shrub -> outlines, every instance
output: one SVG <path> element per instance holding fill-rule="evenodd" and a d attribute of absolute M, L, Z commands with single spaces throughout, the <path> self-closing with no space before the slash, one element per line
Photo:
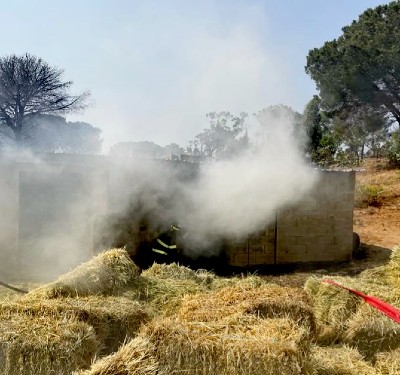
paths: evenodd
<path fill-rule="evenodd" d="M 382 193 L 385 191 L 381 185 L 363 184 L 359 184 L 356 188 L 355 193 L 355 207 L 360 208 L 365 208 L 369 206 L 373 206 L 378 207 L 382 204 Z"/>

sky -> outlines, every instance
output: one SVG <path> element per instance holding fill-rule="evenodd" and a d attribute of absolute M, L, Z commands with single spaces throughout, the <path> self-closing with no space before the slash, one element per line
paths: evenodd
<path fill-rule="evenodd" d="M 314 83 L 304 71 L 308 51 L 340 36 L 342 27 L 351 23 L 365 10 L 388 2 L 373 0 L 151 0 L 72 0 L 67 1 L 41 0 L 0 0 L 2 19 L 0 26 L 0 55 L 31 53 L 64 70 L 64 79 L 74 81 L 71 93 L 78 94 L 86 90 L 91 92 L 89 107 L 84 112 L 67 116 L 68 120 L 88 122 L 102 130 L 104 154 L 115 143 L 125 141 L 152 141 L 163 146 L 174 142 L 184 146 L 208 125 L 206 113 L 216 111 L 229 111 L 234 114 L 245 112 L 252 114 L 270 105 L 285 104 L 300 112 L 317 91 Z"/>

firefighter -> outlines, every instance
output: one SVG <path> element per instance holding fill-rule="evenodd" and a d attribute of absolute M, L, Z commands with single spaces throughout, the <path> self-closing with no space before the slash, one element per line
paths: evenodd
<path fill-rule="evenodd" d="M 161 234 L 153 243 L 152 250 L 155 262 L 160 263 L 168 263 L 177 262 L 179 258 L 179 250 L 177 246 L 177 236 L 180 229 L 179 225 L 173 224 L 169 230 Z"/>

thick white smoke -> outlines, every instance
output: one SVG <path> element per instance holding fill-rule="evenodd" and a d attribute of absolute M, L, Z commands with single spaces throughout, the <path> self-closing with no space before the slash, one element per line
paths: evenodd
<path fill-rule="evenodd" d="M 291 119 L 282 118 L 277 120 L 263 119 L 268 121 L 263 127 L 263 133 L 254 147 L 232 159 L 202 165 L 199 177 L 195 185 L 185 190 L 186 200 L 183 208 L 177 204 L 181 211 L 179 213 L 182 224 L 189 231 L 187 235 L 192 243 L 192 251 L 212 251 L 212 243 L 219 238 L 242 239 L 257 230 L 264 228 L 271 221 L 275 219 L 276 210 L 294 203 L 302 198 L 310 189 L 316 181 L 317 176 L 314 170 L 305 162 L 300 150 L 300 140 L 295 139 Z"/>

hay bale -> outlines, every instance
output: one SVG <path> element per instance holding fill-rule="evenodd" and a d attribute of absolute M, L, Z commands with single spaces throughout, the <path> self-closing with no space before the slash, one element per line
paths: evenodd
<path fill-rule="evenodd" d="M 374 366 L 378 374 L 383 375 L 396 375 L 400 374 L 400 349 L 396 349 L 388 352 L 384 352 L 378 353 L 376 357 L 376 361 Z"/>
<path fill-rule="evenodd" d="M 129 299 L 143 302 L 157 315 L 168 316 L 174 314 L 179 308 L 183 295 L 192 294 L 203 292 L 209 289 L 207 284 L 201 283 L 201 284 L 191 279 L 175 279 L 167 278 L 161 279 L 157 277 L 149 276 L 139 276 L 128 284 L 123 294 L 122 295 Z"/>
<path fill-rule="evenodd" d="M 176 263 L 166 264 L 162 264 L 154 263 L 150 268 L 142 272 L 142 276 L 147 277 L 152 277 L 162 279 L 185 280 L 192 280 L 200 284 L 210 284 L 213 280 L 215 276 L 214 274 L 205 270 L 198 271 L 194 271 L 188 267 L 182 266 Z"/>
<path fill-rule="evenodd" d="M 360 298 L 343 289 L 324 282 L 320 278 L 312 277 L 306 280 L 304 288 L 307 293 L 311 298 L 313 303 L 313 309 L 317 323 L 318 333 L 318 342 L 322 345 L 331 344 L 338 341 L 341 335 L 346 329 L 348 320 L 356 313 L 358 307 L 361 302 Z M 347 286 L 354 286 L 355 280 L 348 277 L 330 277 L 330 279 Z"/>
<path fill-rule="evenodd" d="M 139 375 L 168 375 L 168 373 L 164 373 L 159 367 L 158 363 L 153 354 L 155 351 L 154 345 L 152 345 L 148 339 L 143 337 L 137 337 L 120 348 L 117 352 L 94 363 L 90 369 L 74 373 L 74 375 L 128 375 L 132 374 Z"/>
<path fill-rule="evenodd" d="M 61 276 L 55 281 L 33 290 L 26 295 L 26 298 L 55 298 L 73 296 L 71 297 L 94 295 L 111 295 L 116 294 L 129 282 L 139 276 L 139 269 L 131 260 L 128 253 L 123 249 L 113 249 L 101 253 L 87 262 L 80 265 L 70 272 Z"/>
<path fill-rule="evenodd" d="M 343 335 L 343 341 L 350 346 L 354 347 L 367 359 L 371 361 L 375 359 L 377 352 L 393 350 L 400 347 L 400 324 L 395 322 L 379 311 L 365 303 L 362 303 L 356 314 L 349 320 L 347 328 Z"/>
<path fill-rule="evenodd" d="M 231 277 L 227 278 L 219 277 L 215 277 L 212 284 L 212 288 L 215 290 L 221 289 L 227 287 L 259 287 L 263 285 L 267 285 L 271 283 L 264 278 L 259 276 L 250 274 L 251 275 L 244 275 Z"/>
<path fill-rule="evenodd" d="M 291 320 L 287 319 L 264 319 L 254 316 L 246 316 L 236 315 L 217 322 L 181 322 L 169 319 L 153 321 L 144 327 L 140 337 L 147 337 L 155 349 L 154 355 L 160 366 L 169 374 L 178 372 L 193 375 L 252 375 L 267 374 L 292 375 L 309 373 L 308 353 L 309 349 L 308 333 L 304 327 L 300 327 Z"/>
<path fill-rule="evenodd" d="M 375 375 L 376 371 L 370 364 L 363 360 L 363 358 L 357 350 L 347 346 L 329 347 L 321 347 L 315 346 L 311 351 L 312 365 L 315 375 Z"/>
<path fill-rule="evenodd" d="M 258 288 L 250 287 L 226 287 L 211 293 L 205 293 L 193 295 L 188 295 L 183 298 L 181 306 L 178 312 L 179 319 L 186 321 L 208 322 L 221 320 L 231 315 L 238 314 L 246 314 L 258 316 L 262 318 L 269 318 L 286 317 L 306 326 L 311 334 L 315 334 L 315 323 L 314 314 L 310 306 L 310 302 L 308 297 L 304 291 L 298 288 L 287 288 L 273 284 L 269 284 Z"/>
<path fill-rule="evenodd" d="M 87 323 L 93 327 L 99 341 L 102 345 L 101 355 L 108 354 L 115 351 L 128 339 L 135 337 L 137 332 L 142 324 L 150 320 L 150 314 L 141 304 L 121 297 L 108 297 L 93 296 L 89 297 L 28 300 L 23 299 L 6 303 L 0 304 L 0 316 L 5 319 L 7 318 L 11 319 L 14 314 L 24 314 L 33 317 L 50 317 L 55 319 L 66 320 L 72 319 Z"/>
<path fill-rule="evenodd" d="M 390 260 L 386 267 L 386 271 L 388 280 L 394 288 L 399 289 L 400 283 L 400 244 L 399 244 L 392 249 Z"/>
<path fill-rule="evenodd" d="M 93 328 L 86 323 L 72 320 L 61 320 L 50 317 L 36 316 L 30 316 L 22 314 L 16 314 L 6 319 L 0 317 L 0 375 L 30 375 L 67 374 L 77 369 L 88 368 L 94 359 L 99 350 L 99 344 Z"/>

